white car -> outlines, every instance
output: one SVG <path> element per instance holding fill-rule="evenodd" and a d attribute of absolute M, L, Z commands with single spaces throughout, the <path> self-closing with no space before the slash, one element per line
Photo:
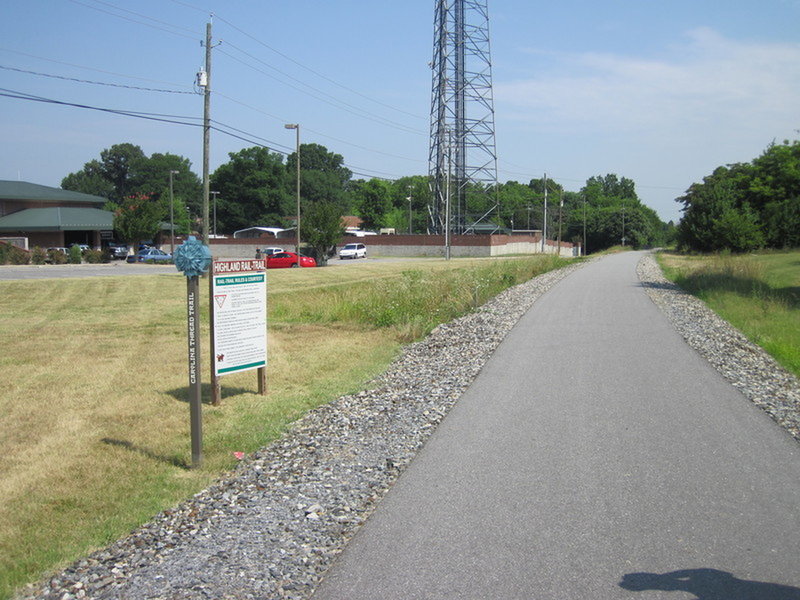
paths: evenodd
<path fill-rule="evenodd" d="M 349 258 L 353 259 L 360 258 L 366 258 L 366 246 L 362 243 L 347 243 L 339 252 L 339 258 L 342 259 Z"/>

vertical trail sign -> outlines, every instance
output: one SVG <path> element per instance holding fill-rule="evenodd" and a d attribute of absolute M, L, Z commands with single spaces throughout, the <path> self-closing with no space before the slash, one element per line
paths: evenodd
<path fill-rule="evenodd" d="M 184 273 L 187 279 L 187 320 L 189 387 L 189 395 L 192 465 L 195 469 L 201 467 L 203 462 L 202 445 L 202 388 L 201 375 L 199 298 L 200 294 L 199 277 L 206 272 L 212 260 L 209 248 L 190 235 L 185 242 L 177 248 L 174 256 L 176 268 Z"/>
<path fill-rule="evenodd" d="M 211 347 L 213 403 L 218 404 L 221 398 L 219 376 L 258 368 L 259 394 L 266 394 L 267 337 L 266 264 L 264 259 L 243 259 L 239 260 L 214 260 L 212 266 L 210 303 L 211 309 Z"/>

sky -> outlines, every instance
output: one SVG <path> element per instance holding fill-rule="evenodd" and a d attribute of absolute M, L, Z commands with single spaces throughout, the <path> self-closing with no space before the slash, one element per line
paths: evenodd
<path fill-rule="evenodd" d="M 202 98 L 193 82 L 204 61 L 205 26 L 211 19 L 213 40 L 211 117 L 219 129 L 211 134 L 210 171 L 227 162 L 229 154 L 258 143 L 278 152 L 293 152 L 296 137 L 284 124 L 300 123 L 301 143 L 317 143 L 342 156 L 357 178 L 394 178 L 428 173 L 434 2 L 430 0 L 226 0 L 26 0 L 3 0 L 0 30 L 0 178 L 53 186 L 116 143 L 138 144 L 146 154 L 170 152 L 188 158 L 198 176 L 202 171 Z M 498 179 L 525 182 L 544 175 L 577 192 L 589 177 L 612 173 L 634 180 L 639 198 L 667 221 L 681 218 L 677 197 L 720 165 L 753 160 L 772 143 L 800 139 L 800 0 L 561 0 L 547 3 L 528 0 L 488 0 Z M 163 120 L 147 120 L 96 109 L 143 113 Z M 8 97 L 21 95 L 91 108 Z"/>

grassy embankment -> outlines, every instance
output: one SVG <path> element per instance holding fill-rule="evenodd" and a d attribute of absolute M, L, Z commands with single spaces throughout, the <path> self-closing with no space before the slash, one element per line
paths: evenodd
<path fill-rule="evenodd" d="M 0 598 L 7 598 L 17 587 L 118 538 L 159 511 L 200 490 L 234 464 L 234 451 L 251 452 L 279 437 L 289 424 L 309 409 L 360 387 L 386 367 L 403 343 L 423 336 L 436 325 L 466 312 L 507 287 L 567 262 L 549 257 L 501 260 L 414 261 L 395 264 L 362 264 L 357 267 L 269 271 L 269 347 L 268 396 L 258 396 L 255 372 L 222 377 L 223 404 L 204 408 L 204 467 L 189 470 L 185 303 L 185 279 L 179 275 L 0 282 L 0 377 L 4 383 L 0 407 Z M 207 353 L 207 331 L 201 349 Z"/>
<path fill-rule="evenodd" d="M 666 276 L 687 291 L 700 298 L 717 313 L 744 333 L 749 339 L 763 348 L 788 370 L 800 377 L 800 251 L 768 252 L 738 256 L 728 255 L 688 256 L 662 252 L 658 257 Z"/>

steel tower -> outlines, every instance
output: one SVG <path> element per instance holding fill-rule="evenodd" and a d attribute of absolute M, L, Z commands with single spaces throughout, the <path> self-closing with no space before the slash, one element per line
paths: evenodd
<path fill-rule="evenodd" d="M 429 155 L 429 175 L 433 202 L 430 208 L 430 233 L 444 233 L 449 220 L 449 232 L 467 233 L 496 208 L 497 170 L 487 0 L 436 0 L 433 60 L 431 64 L 433 79 L 432 87 L 431 136 Z M 470 213 L 467 204 L 467 194 L 484 193 L 491 194 L 493 208 L 483 214 Z"/>

